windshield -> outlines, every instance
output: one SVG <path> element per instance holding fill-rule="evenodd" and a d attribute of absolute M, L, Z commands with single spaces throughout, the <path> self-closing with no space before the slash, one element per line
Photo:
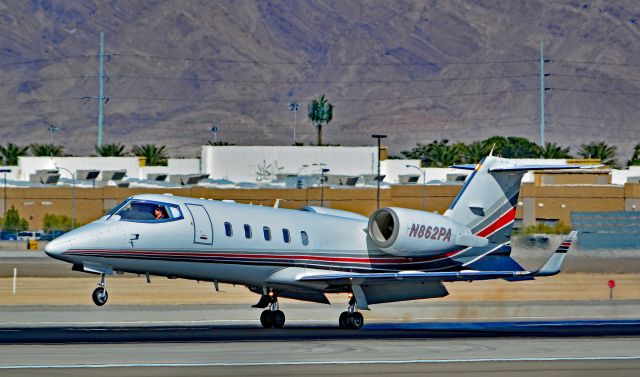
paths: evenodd
<path fill-rule="evenodd" d="M 112 215 L 118 215 L 121 220 L 130 221 L 159 222 L 163 222 L 179 220 L 183 218 L 182 212 L 180 210 L 179 206 L 173 204 L 151 201 L 131 199 L 122 203 L 112 211 Z"/>

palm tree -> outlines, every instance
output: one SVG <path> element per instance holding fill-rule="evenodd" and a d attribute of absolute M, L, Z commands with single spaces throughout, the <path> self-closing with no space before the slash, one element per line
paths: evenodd
<path fill-rule="evenodd" d="M 634 152 L 632 158 L 627 162 L 627 166 L 638 165 L 640 165 L 640 143 L 638 144 L 636 144 L 634 148 Z"/>
<path fill-rule="evenodd" d="M 444 140 L 434 141 L 426 145 L 419 143 L 410 151 L 402 151 L 401 153 L 409 159 L 421 159 L 423 166 L 440 167 L 445 167 L 462 162 L 464 144 L 460 143 L 449 145 L 449 140 L 443 139 Z"/>
<path fill-rule="evenodd" d="M 461 149 L 462 156 L 465 162 L 470 163 L 477 163 L 481 161 L 485 157 L 489 154 L 492 146 L 485 141 L 477 141 L 465 146 Z"/>
<path fill-rule="evenodd" d="M 166 166 L 167 164 L 166 146 L 163 145 L 159 147 L 155 145 L 151 144 L 141 145 L 143 146 L 134 145 L 132 148 L 132 153 L 139 157 L 145 157 L 147 166 Z"/>
<path fill-rule="evenodd" d="M 598 142 L 591 142 L 588 144 L 582 144 L 578 153 L 581 157 L 586 158 L 591 158 L 600 159 L 602 164 L 608 165 L 615 168 L 619 166 L 616 158 L 617 151 L 617 147 L 608 145 L 603 141 Z"/>
<path fill-rule="evenodd" d="M 324 95 L 318 98 L 314 98 L 308 106 L 308 117 L 312 124 L 316 126 L 318 134 L 318 146 L 322 145 L 322 129 L 323 123 L 327 125 L 331 122 L 332 119 L 333 105 L 326 100 Z"/>
<path fill-rule="evenodd" d="M 431 149 L 428 154 L 427 159 L 428 157 L 427 165 L 433 167 L 447 167 L 461 162 L 462 158 L 461 149 L 461 144 L 459 143 L 452 145 L 447 144 L 448 140 L 443 140 L 443 142 L 433 144 Z"/>
<path fill-rule="evenodd" d="M 34 156 L 43 157 L 49 156 L 52 157 L 58 157 L 63 156 L 64 147 L 51 144 L 31 144 L 30 147 L 31 151 Z"/>
<path fill-rule="evenodd" d="M 99 156 L 104 157 L 123 157 L 124 155 L 123 150 L 124 152 L 124 145 L 117 143 L 109 143 L 111 144 L 95 145 L 95 149 Z"/>
<path fill-rule="evenodd" d="M 18 165 L 18 158 L 27 154 L 28 147 L 18 146 L 12 143 L 8 143 L 5 147 L 0 146 L 0 155 L 2 155 L 2 160 L 5 165 L 13 166 Z"/>
<path fill-rule="evenodd" d="M 509 137 L 495 136 L 490 138 L 489 138 L 484 141 L 488 147 L 494 148 L 494 155 L 499 155 L 506 158 L 534 158 L 539 156 L 539 147 L 534 143 L 523 137 Z"/>
<path fill-rule="evenodd" d="M 540 148 L 539 146 L 539 157 L 547 159 L 554 159 L 573 158 L 569 153 L 570 149 L 569 147 L 564 148 L 559 146 L 555 143 L 551 143 L 547 142 L 544 147 Z"/>

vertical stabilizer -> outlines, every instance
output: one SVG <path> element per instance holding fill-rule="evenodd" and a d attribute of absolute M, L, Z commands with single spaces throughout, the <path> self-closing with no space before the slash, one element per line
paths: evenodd
<path fill-rule="evenodd" d="M 477 165 L 450 207 L 445 213 L 446 216 L 459 223 L 468 226 L 475 235 L 489 238 L 490 242 L 499 244 L 509 241 L 516 210 L 521 181 L 526 170 L 492 172 L 491 169 L 516 165 L 510 160 L 489 155 Z"/>
<path fill-rule="evenodd" d="M 540 170 L 587 169 L 596 167 L 599 165 L 567 165 L 535 164 L 529 165 L 521 164 L 517 161 L 489 155 L 473 168 L 467 165 L 452 166 L 456 168 L 469 169 L 474 170 L 457 196 L 449 209 L 445 212 L 446 216 L 459 223 L 468 226 L 474 235 L 488 238 L 491 243 L 501 244 L 509 241 L 516 210 L 522 177 L 527 171 Z"/>

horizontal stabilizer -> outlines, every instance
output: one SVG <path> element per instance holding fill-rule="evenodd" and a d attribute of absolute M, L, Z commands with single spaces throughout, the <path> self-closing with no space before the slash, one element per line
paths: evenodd
<path fill-rule="evenodd" d="M 577 169 L 591 169 L 602 165 L 547 165 L 541 164 L 539 165 L 519 165 L 502 167 L 498 167 L 489 169 L 489 173 L 498 172 L 528 171 L 539 170 L 554 170 Z"/>
<path fill-rule="evenodd" d="M 545 264 L 535 275 L 538 276 L 551 276 L 556 274 L 560 272 L 565 257 L 568 250 L 572 244 L 577 238 L 577 231 L 571 231 L 568 236 L 564 238 L 560 245 L 554 253 Z"/>
<path fill-rule="evenodd" d="M 477 166 L 477 164 L 457 164 L 459 165 L 454 165 L 448 166 L 451 168 L 466 170 L 475 170 Z"/>

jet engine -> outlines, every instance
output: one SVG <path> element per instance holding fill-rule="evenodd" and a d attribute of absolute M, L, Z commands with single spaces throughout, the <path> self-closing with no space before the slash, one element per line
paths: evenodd
<path fill-rule="evenodd" d="M 368 223 L 368 234 L 376 246 L 387 253 L 399 256 L 421 256 L 438 254 L 469 246 L 484 246 L 489 242 L 486 238 L 474 236 L 468 228 L 442 215 L 421 211 L 402 208 L 382 208 L 372 214 Z"/>

